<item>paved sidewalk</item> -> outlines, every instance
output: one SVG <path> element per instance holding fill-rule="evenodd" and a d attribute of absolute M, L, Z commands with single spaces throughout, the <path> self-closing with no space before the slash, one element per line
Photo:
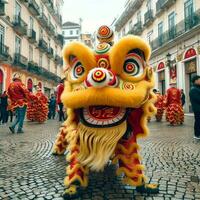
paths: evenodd
<path fill-rule="evenodd" d="M 140 140 L 141 152 L 147 171 L 148 181 L 160 184 L 160 193 L 157 195 L 142 195 L 136 192 L 133 187 L 122 185 L 120 178 L 115 176 L 115 166 L 108 166 L 103 173 L 91 173 L 89 179 L 89 186 L 80 199 L 87 200 L 119 200 L 123 199 L 128 200 L 144 200 L 142 199 L 150 200 L 191 199 L 200 200 L 200 187 L 198 174 L 200 176 L 200 142 L 193 140 L 193 117 L 186 116 L 186 121 L 184 125 L 176 127 L 168 126 L 166 122 L 158 123 L 153 121 L 149 123 L 151 133 L 148 138 Z M 39 199 L 37 200 L 49 199 L 62 200 L 61 196 L 64 189 L 63 182 L 65 174 L 65 169 L 66 165 L 65 156 L 56 157 L 51 155 L 52 146 L 60 124 L 55 120 L 50 120 L 43 124 L 25 122 L 25 134 L 11 134 L 6 126 L 0 126 L 0 199 L 8 200 L 12 199 L 16 200 L 21 199 L 25 200 L 32 199 Z"/>

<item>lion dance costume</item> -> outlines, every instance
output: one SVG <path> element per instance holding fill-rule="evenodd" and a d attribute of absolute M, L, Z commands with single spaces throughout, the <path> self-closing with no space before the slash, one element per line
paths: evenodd
<path fill-rule="evenodd" d="M 57 137 L 53 150 L 53 154 L 63 154 L 66 150 L 68 151 L 67 160 L 69 164 L 66 170 L 67 175 L 64 181 L 66 188 L 63 196 L 67 199 L 71 199 L 77 197 L 82 187 L 88 186 L 88 176 L 89 170 L 101 171 L 109 160 L 119 165 L 116 174 L 124 174 L 123 178 L 123 182 L 136 187 L 137 191 L 141 192 L 158 193 L 158 186 L 154 184 L 146 184 L 143 172 L 144 168 L 141 164 L 141 159 L 138 153 L 139 147 L 137 143 L 137 138 L 147 136 L 148 131 L 147 126 L 147 117 L 155 114 L 156 110 L 154 106 L 156 98 L 151 91 L 154 85 L 153 69 L 148 65 L 150 54 L 150 46 L 140 38 L 135 36 L 126 36 L 113 45 L 113 32 L 106 26 L 100 26 L 97 36 L 100 42 L 94 51 L 79 42 L 73 42 L 63 49 L 64 62 L 68 65 L 65 71 L 66 77 L 65 87 L 61 97 L 64 105 L 67 109 L 67 119 L 64 123 Z"/>
<path fill-rule="evenodd" d="M 42 123 L 47 120 L 48 110 L 48 101 L 47 97 L 43 94 L 40 87 L 38 85 L 37 87 L 37 91 L 35 95 L 32 95 L 32 99 L 30 100 L 33 100 L 28 103 L 27 115 L 27 119 L 29 119 L 31 121 L 36 121 L 40 123 Z"/>
<path fill-rule="evenodd" d="M 165 99 L 163 95 L 161 95 L 158 91 L 156 94 L 157 98 L 157 102 L 156 100 L 155 107 L 157 108 L 157 112 L 155 116 L 156 117 L 156 121 L 159 122 L 162 120 L 163 115 L 165 108 Z"/>
<path fill-rule="evenodd" d="M 182 124 L 184 121 L 184 114 L 183 109 L 181 103 L 181 94 L 180 90 L 174 87 L 172 87 L 167 90 L 166 105 L 166 119 L 171 125 L 175 125 Z"/>

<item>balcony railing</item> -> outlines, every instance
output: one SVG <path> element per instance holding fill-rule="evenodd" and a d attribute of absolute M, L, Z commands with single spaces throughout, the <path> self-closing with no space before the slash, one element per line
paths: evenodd
<path fill-rule="evenodd" d="M 13 27 L 16 32 L 20 35 L 26 35 L 27 33 L 27 23 L 24 22 L 19 15 L 15 15 L 14 18 Z"/>
<path fill-rule="evenodd" d="M 0 61 L 7 61 L 9 57 L 9 48 L 2 43 L 0 43 Z"/>
<path fill-rule="evenodd" d="M 48 52 L 48 46 L 47 42 L 42 39 L 40 39 L 39 42 L 39 46 L 40 50 L 44 52 Z"/>
<path fill-rule="evenodd" d="M 28 7 L 29 11 L 35 16 L 37 16 L 41 13 L 39 12 L 40 8 L 38 4 L 37 4 L 35 0 L 29 0 Z"/>
<path fill-rule="evenodd" d="M 29 29 L 28 32 L 27 36 L 28 34 L 28 39 L 30 43 L 36 43 L 36 33 L 33 29 Z"/>
<path fill-rule="evenodd" d="M 177 0 L 158 0 L 156 3 L 156 13 L 157 15 L 161 14 L 164 10 L 165 9 L 166 9 L 173 5 L 176 1 Z"/>
<path fill-rule="evenodd" d="M 15 53 L 14 60 L 14 65 L 15 65 L 22 68 L 23 69 L 27 69 L 28 61 L 28 59 L 20 54 L 21 53 Z"/>
<path fill-rule="evenodd" d="M 48 27 L 48 19 L 43 12 L 40 12 L 40 16 L 39 14 L 38 19 L 40 23 L 43 27 Z"/>
<path fill-rule="evenodd" d="M 165 32 L 157 38 L 151 42 L 152 51 L 159 48 L 165 44 L 188 32 L 190 32 L 190 30 L 196 27 L 199 27 L 200 29 L 200 10 L 199 10 L 191 16 L 183 20 L 173 27 L 172 27 L 167 31 Z"/>
<path fill-rule="evenodd" d="M 51 48 L 48 48 L 47 56 L 50 58 L 53 58 L 54 54 L 53 48 L 49 47 Z"/>
<path fill-rule="evenodd" d="M 135 24 L 133 26 L 129 31 L 128 34 L 138 35 L 142 35 L 141 34 L 143 30 L 142 29 L 142 24 L 140 20 L 139 22 L 138 22 Z"/>
<path fill-rule="evenodd" d="M 127 22 L 132 16 L 133 14 L 134 13 L 139 9 L 142 4 L 144 0 L 132 0 L 131 2 L 126 8 L 123 12 L 121 16 L 119 18 L 115 24 L 116 31 L 119 31 Z"/>
<path fill-rule="evenodd" d="M 152 23 L 154 19 L 153 15 L 153 11 L 151 10 L 149 10 L 145 13 L 144 18 L 144 26 L 148 26 L 147 27 Z"/>
<path fill-rule="evenodd" d="M 0 1 L 0 16 L 4 16 L 5 14 L 5 2 L 1 0 Z"/>

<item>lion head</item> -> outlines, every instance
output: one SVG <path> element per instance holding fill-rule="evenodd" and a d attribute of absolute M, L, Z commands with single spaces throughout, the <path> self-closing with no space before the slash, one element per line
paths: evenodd
<path fill-rule="evenodd" d="M 154 85 L 154 81 L 153 70 L 148 63 L 150 56 L 150 46 L 143 40 L 136 36 L 127 36 L 121 39 L 112 46 L 111 38 L 113 37 L 113 33 L 106 25 L 99 28 L 98 34 L 102 36 L 99 45 L 93 50 L 81 43 L 77 42 L 73 42 L 66 46 L 63 51 L 64 60 L 67 66 L 65 70 L 66 76 L 65 88 L 62 94 L 62 100 L 65 106 L 68 110 L 68 115 L 67 124 L 70 128 L 71 134 L 69 142 L 77 141 L 80 146 L 80 150 L 78 158 L 81 163 L 88 166 L 93 169 L 97 170 L 101 170 L 105 165 L 114 151 L 117 143 L 122 138 L 129 132 L 138 136 L 145 136 L 147 133 L 146 118 L 154 113 L 155 109 L 153 105 L 155 97 L 151 91 Z M 108 43 L 105 38 L 110 38 Z M 71 139 L 76 137 L 76 140 Z"/>

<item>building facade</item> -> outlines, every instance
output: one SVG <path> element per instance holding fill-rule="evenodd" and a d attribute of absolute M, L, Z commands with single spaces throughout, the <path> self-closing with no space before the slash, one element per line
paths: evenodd
<path fill-rule="evenodd" d="M 75 41 L 81 41 L 81 25 L 77 23 L 71 22 L 67 21 L 69 22 L 65 22 L 62 27 L 62 31 L 64 38 L 64 43 L 67 44 L 70 42 Z"/>
<path fill-rule="evenodd" d="M 156 88 L 160 90 L 163 95 L 170 86 L 170 83 L 175 83 L 179 89 L 183 89 L 186 95 L 186 99 L 185 112 L 191 112 L 191 105 L 189 99 L 189 91 L 191 87 L 191 80 L 193 76 L 197 74 L 200 75 L 200 4 L 199 0 L 130 0 L 126 1 L 126 5 L 120 16 L 115 23 L 115 29 L 118 39 L 125 35 L 130 34 L 138 35 L 148 41 L 152 49 L 152 55 L 150 61 L 150 65 L 154 68 L 156 77 Z"/>
<path fill-rule="evenodd" d="M 59 81 L 62 70 L 62 65 L 61 52 L 63 44 L 62 29 L 62 19 L 60 14 L 60 10 L 63 4 L 63 0 L 8 0 L 10 1 L 0 0 L 0 93 L 8 88 L 9 85 L 12 80 L 13 73 L 18 72 L 22 75 L 22 80 L 30 91 L 33 91 L 35 85 L 40 85 L 43 91 L 48 95 L 53 91 Z"/>

